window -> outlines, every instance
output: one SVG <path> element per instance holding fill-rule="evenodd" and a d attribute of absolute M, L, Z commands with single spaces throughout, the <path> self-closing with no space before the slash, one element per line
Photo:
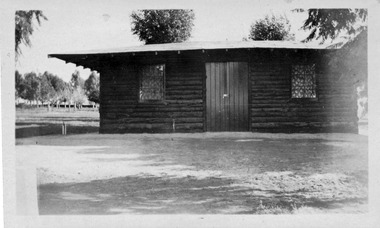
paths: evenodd
<path fill-rule="evenodd" d="M 315 64 L 311 64 L 313 65 L 293 65 L 292 67 L 291 78 L 291 97 L 294 98 L 316 98 L 316 81 L 315 68 Z"/>
<path fill-rule="evenodd" d="M 149 65 L 143 66 L 140 72 L 140 93 L 139 95 L 140 101 L 159 101 L 164 99 L 164 90 L 165 70 L 165 66 L 166 65 L 163 64 L 159 65 Z"/>

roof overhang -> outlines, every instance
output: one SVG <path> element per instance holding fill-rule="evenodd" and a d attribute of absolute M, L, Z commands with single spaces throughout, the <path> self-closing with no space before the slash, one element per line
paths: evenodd
<path fill-rule="evenodd" d="M 239 49 L 315 49 L 319 50 L 324 49 L 336 49 L 336 46 L 332 45 L 317 45 L 313 44 L 289 41 L 220 41 L 218 42 L 185 42 L 179 43 L 157 44 L 144 45 L 128 47 L 97 50 L 92 50 L 73 52 L 66 53 L 48 54 L 49 58 L 53 57 L 87 68 L 87 67 L 91 68 L 101 58 L 105 56 L 118 56 L 124 54 L 133 54 L 131 55 L 147 53 L 178 52 L 194 51 L 201 50 L 199 51 Z"/>

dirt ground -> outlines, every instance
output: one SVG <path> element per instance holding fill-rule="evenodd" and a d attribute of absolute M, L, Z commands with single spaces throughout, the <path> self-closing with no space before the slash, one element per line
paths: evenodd
<path fill-rule="evenodd" d="M 23 137 L 16 140 L 17 167 L 31 166 L 37 168 L 39 213 L 44 215 L 51 214 L 153 214 L 191 213 L 196 214 L 225 214 L 344 213 L 363 213 L 367 211 L 368 161 L 368 136 L 347 134 L 280 134 L 234 133 L 168 134 L 143 134 L 101 135 L 92 133 L 83 135 L 74 134 L 65 136 L 55 135 L 35 137 Z"/>

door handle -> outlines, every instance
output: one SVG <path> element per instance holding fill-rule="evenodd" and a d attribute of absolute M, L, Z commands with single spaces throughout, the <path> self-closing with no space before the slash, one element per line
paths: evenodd
<path fill-rule="evenodd" d="M 223 94 L 223 98 L 228 97 L 229 97 L 229 94 Z"/>

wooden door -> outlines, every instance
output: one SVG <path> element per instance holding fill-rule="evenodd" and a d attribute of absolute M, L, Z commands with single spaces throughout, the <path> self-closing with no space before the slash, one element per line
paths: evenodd
<path fill-rule="evenodd" d="M 245 62 L 208 62 L 206 65 L 206 73 L 207 77 L 206 82 L 206 92 L 207 122 L 206 120 L 207 127 L 207 131 L 249 131 L 248 106 L 248 64 Z"/>

